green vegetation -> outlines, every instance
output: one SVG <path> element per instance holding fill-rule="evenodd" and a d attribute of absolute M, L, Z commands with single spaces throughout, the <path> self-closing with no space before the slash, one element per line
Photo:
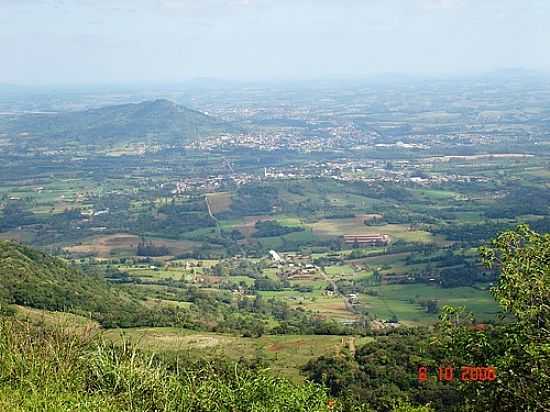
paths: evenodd
<path fill-rule="evenodd" d="M 128 345 L 112 346 L 85 333 L 75 334 L 58 329 L 45 329 L 30 326 L 20 322 L 0 319 L 0 407 L 4 410 L 18 411 L 37 410 L 56 412 L 60 410 L 101 411 L 150 411 L 154 410 L 173 411 L 270 411 L 279 410 L 306 411 L 328 411 L 328 396 L 322 387 L 312 384 L 293 384 L 285 379 L 273 377 L 259 367 L 242 362 L 237 365 L 222 362 L 212 363 L 186 363 L 181 359 L 164 360 L 160 357 L 141 354 L 133 347 Z"/>
<path fill-rule="evenodd" d="M 254 88 L 170 92 L 171 98 L 195 103 L 227 122 L 164 100 L 101 107 L 114 101 L 134 102 L 154 93 L 80 95 L 76 92 L 0 98 L 0 240 L 0 284 L 0 316 L 13 316 L 24 323 L 3 323 L 20 338 L 4 343 L 12 352 L 27 331 L 33 343 L 53 346 L 72 360 L 71 349 L 57 343 L 38 338 L 58 321 L 68 324 L 67 342 L 92 329 L 115 346 L 84 338 L 76 363 L 86 381 L 95 382 L 86 363 L 95 364 L 88 356 L 123 353 L 121 363 L 108 365 L 126 386 L 115 394 L 104 386 L 41 386 L 30 376 L 28 388 L 0 376 L 0 409 L 137 410 L 157 406 L 159 410 L 214 409 L 241 410 L 251 406 L 234 402 L 241 388 L 250 386 L 257 410 L 285 409 L 280 402 L 268 405 L 258 393 L 279 395 L 272 380 L 284 375 L 296 383 L 310 377 L 339 399 L 334 410 L 435 410 L 520 409 L 523 396 L 529 410 L 542 410 L 534 393 L 547 394 L 547 234 L 550 230 L 548 90 L 541 81 L 535 86 L 515 80 L 498 85 L 484 79 L 474 83 L 446 84 L 443 80 L 388 88 L 357 87 L 292 90 Z M 422 362 L 429 368 L 497 365 L 500 383 L 418 382 L 416 372 Z M 171 402 L 180 390 L 201 391 L 209 385 L 218 388 L 233 404 L 205 406 L 203 397 Z M 319 399 L 327 400 L 324 390 L 306 383 L 306 389 L 281 380 L 290 400 L 320 390 Z M 348 235 L 386 235 L 376 244 L 345 242 Z M 478 248 L 490 239 L 522 223 L 530 226 L 501 236 L 480 258 Z M 219 365 L 219 358 L 230 359 L 243 369 L 242 376 Z M 66 367 L 54 360 L 35 364 L 49 371 Z M 139 354 L 131 355 L 123 336 L 137 346 Z M 167 387 L 151 381 L 153 375 L 166 380 Z M 140 375 L 147 388 L 131 380 Z M 40 352 L 23 352 L 42 360 Z M 155 352 L 151 366 L 143 363 Z"/>
<path fill-rule="evenodd" d="M 433 354 L 420 348 L 419 343 L 424 336 L 408 336 L 386 337 L 380 338 L 359 348 L 355 354 L 346 354 L 336 357 L 321 357 L 308 363 L 303 369 L 306 376 L 313 381 L 321 383 L 328 387 L 332 396 L 343 398 L 352 404 L 357 403 L 364 404 L 377 411 L 391 411 L 398 399 L 408 398 L 413 404 L 429 404 L 437 410 L 450 410 L 460 404 L 461 400 L 456 388 L 445 385 L 439 382 L 420 383 L 417 378 L 417 369 L 419 365 L 425 365 L 433 362 Z"/>
<path fill-rule="evenodd" d="M 178 354 L 189 359 L 228 359 L 236 361 L 243 358 L 256 360 L 269 365 L 269 372 L 275 375 L 287 377 L 293 381 L 300 382 L 304 380 L 300 370 L 308 361 L 322 355 L 329 356 L 334 355 L 349 349 L 350 345 L 360 345 L 374 338 L 369 337 L 359 338 L 348 336 L 326 335 L 264 335 L 260 337 L 244 337 L 231 334 L 225 334 L 187 330 L 176 328 L 135 328 L 119 330 L 115 329 L 106 331 L 102 336 L 119 344 L 124 340 L 136 345 L 141 349 L 152 352 L 159 353 L 169 352 Z"/>
<path fill-rule="evenodd" d="M 393 400 L 406 397 L 414 404 L 429 404 L 437 410 L 454 411 L 515 411 L 519 410 L 542 411 L 548 410 L 550 397 L 550 354 L 549 347 L 550 333 L 548 329 L 550 288 L 550 234 L 541 235 L 521 225 L 517 230 L 500 234 L 489 247 L 482 248 L 481 253 L 487 266 L 497 265 L 501 275 L 492 292 L 498 303 L 508 315 L 506 321 L 480 327 L 463 308 L 445 306 L 435 329 L 426 331 L 418 329 L 406 336 L 391 336 L 380 338 L 361 347 L 354 354 L 332 357 L 325 356 L 308 362 L 304 368 L 305 375 L 314 381 L 328 386 L 332 395 L 365 403 L 380 411 L 391 410 Z M 479 376 L 469 380 L 463 379 L 462 368 L 468 366 L 496 368 L 496 380 L 484 380 Z M 454 371 L 449 379 L 437 378 L 437 368 L 450 366 Z M 419 366 L 431 372 L 424 379 L 419 379 Z"/>
<path fill-rule="evenodd" d="M 446 305 L 463 306 L 475 314 L 477 321 L 489 321 L 494 320 L 499 310 L 498 306 L 487 292 L 479 288 L 468 287 L 450 288 L 442 288 L 431 285 L 412 284 L 410 285 L 392 285 L 368 287 L 365 294 L 361 298 L 366 310 L 372 315 L 379 319 L 388 319 L 395 317 L 401 321 L 419 324 L 437 320 L 437 311 L 431 313 L 426 310 L 425 303 L 433 300 L 439 308 Z"/>
<path fill-rule="evenodd" d="M 61 260 L 21 245 L 6 241 L 0 241 L 1 296 L 8 304 L 16 304 L 55 311 L 73 311 L 99 313 L 104 313 L 125 306 L 127 302 L 109 287 L 107 283 L 100 277 L 91 275 L 85 275 Z"/>
<path fill-rule="evenodd" d="M 447 308 L 443 314 L 437 341 L 441 346 L 441 353 L 448 360 L 470 365 L 492 365 L 498 370 L 498 385 L 483 384 L 474 386 L 463 383 L 459 385 L 471 409 L 479 410 L 497 409 L 504 411 L 515 411 L 521 409 L 537 411 L 547 410 L 550 406 L 550 331 L 548 323 L 550 316 L 550 234 L 542 235 L 532 231 L 526 226 L 521 226 L 516 230 L 500 234 L 490 245 L 481 249 L 485 264 L 498 267 L 501 275 L 492 293 L 499 304 L 514 321 L 484 330 L 473 332 L 471 315 L 459 309 Z"/>
<path fill-rule="evenodd" d="M 267 332 L 278 334 L 298 333 L 313 334 L 351 334 L 353 330 L 332 320 L 321 319 L 301 309 L 290 308 L 285 302 L 274 299 L 264 299 L 260 296 L 234 296 L 229 292 L 212 293 L 194 287 L 181 289 L 180 281 L 169 278 L 147 281 L 132 281 L 127 274 L 116 271 L 112 274 L 107 267 L 105 274 L 118 282 L 118 286 L 110 286 L 99 274 L 87 275 L 69 266 L 57 258 L 53 258 L 24 246 L 1 240 L 0 248 L 3 273 L 0 279 L 2 308 L 15 304 L 54 311 L 68 311 L 87 316 L 99 321 L 105 327 L 168 326 L 176 325 L 187 328 L 223 332 L 237 332 L 247 336 L 260 336 Z M 256 287 L 274 288 L 278 285 L 269 279 L 258 278 Z M 240 266 L 235 274 L 246 273 L 246 266 Z M 135 283 L 156 288 L 136 288 Z M 223 266 L 218 265 L 209 270 L 223 270 Z M 151 301 L 160 303 L 151 305 Z"/>
<path fill-rule="evenodd" d="M 255 231 L 253 235 L 255 237 L 274 237 L 283 236 L 290 233 L 303 231 L 304 229 L 300 227 L 290 226 L 285 226 L 275 221 L 258 221 L 255 225 Z"/>

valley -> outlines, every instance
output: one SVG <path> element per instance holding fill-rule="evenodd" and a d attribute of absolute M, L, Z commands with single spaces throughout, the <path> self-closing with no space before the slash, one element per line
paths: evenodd
<path fill-rule="evenodd" d="M 487 97 L 477 83 L 460 83 L 469 92 L 469 100 L 452 99 L 459 87 L 451 83 L 401 85 L 401 95 L 366 84 L 343 91 L 336 86 L 322 91 L 325 100 L 316 100 L 321 90 L 303 90 L 298 98 L 291 89 L 254 89 L 233 89 L 222 95 L 212 89 L 170 92 L 176 103 L 162 98 L 167 92 L 160 89 L 154 99 L 141 102 L 140 95 L 130 93 L 114 106 L 112 95 L 62 95 L 57 100 L 27 101 L 22 95 L 10 103 L 19 110 L 0 114 L 0 239 L 2 288 L 0 308 L 37 327 L 65 327 L 76 333 L 92 333 L 115 347 L 131 346 L 139 352 L 192 361 L 244 361 L 297 384 L 326 375 L 315 375 L 324 362 L 348 362 L 342 370 L 353 369 L 366 351 L 396 350 L 416 356 L 417 344 L 439 328 L 449 306 L 465 308 L 475 328 L 499 327 L 512 320 L 490 292 L 499 280 L 498 269 L 483 265 L 479 249 L 500 233 L 524 224 L 540 234 L 550 231 L 550 137 L 547 132 L 550 88 L 518 87 L 516 83 L 499 84 L 498 103 Z M 415 386 L 416 400 L 436 400 L 444 408 L 439 388 L 430 396 Z M 524 113 L 511 108 L 507 96 L 514 94 L 518 105 L 525 104 Z M 416 371 L 412 366 L 403 375 L 413 382 Z M 201 110 L 192 109 L 181 104 L 192 100 Z M 430 100 L 438 103 L 438 111 L 428 109 Z M 233 103 L 247 102 L 246 110 Z M 10 105 L 2 99 L 0 109 Z"/>

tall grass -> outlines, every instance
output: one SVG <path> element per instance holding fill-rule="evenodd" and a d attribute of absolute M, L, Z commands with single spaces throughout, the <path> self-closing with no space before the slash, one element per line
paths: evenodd
<path fill-rule="evenodd" d="M 177 360 L 171 365 L 167 365 L 158 357 L 141 353 L 126 342 L 116 346 L 101 339 L 91 327 L 77 331 L 60 327 L 34 326 L 24 322 L 0 317 L 0 410 L 4 411 L 159 411 L 181 411 L 196 412 L 221 411 L 236 412 L 329 411 L 327 394 L 323 388 L 313 384 L 294 384 L 285 379 L 273 377 L 264 370 L 253 370 L 235 365 L 230 369 L 202 363 L 192 365 L 188 362 L 181 363 Z"/>

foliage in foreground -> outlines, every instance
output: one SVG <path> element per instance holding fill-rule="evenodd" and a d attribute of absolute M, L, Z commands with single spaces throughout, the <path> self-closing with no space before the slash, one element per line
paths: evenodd
<path fill-rule="evenodd" d="M 177 361 L 172 365 L 166 365 L 156 357 L 137 353 L 132 347 L 125 345 L 118 347 L 105 343 L 88 332 L 78 334 L 60 329 L 39 328 L 14 320 L 2 319 L 0 326 L 0 410 L 26 410 L 57 411 L 69 410 L 90 411 L 302 411 L 328 411 L 328 395 L 322 387 L 309 383 L 298 385 L 284 379 L 273 377 L 264 370 L 256 370 L 236 365 L 231 368 L 207 364 L 181 364 Z"/>
<path fill-rule="evenodd" d="M 492 292 L 496 300 L 513 321 L 500 324 L 494 327 L 478 330 L 473 326 L 471 314 L 466 314 L 463 309 L 445 308 L 434 343 L 450 363 L 460 362 L 464 365 L 491 366 L 497 369 L 497 382 L 458 383 L 459 388 L 465 395 L 468 408 L 473 410 L 530 411 L 550 411 L 550 331 L 549 327 L 550 311 L 550 234 L 539 234 L 524 226 L 519 226 L 516 230 L 502 233 L 487 246 L 480 249 L 482 257 L 488 267 L 496 266 L 500 272 L 500 277 Z"/>
<path fill-rule="evenodd" d="M 333 357 L 322 357 L 309 361 L 303 369 L 304 374 L 312 381 L 320 383 L 328 387 L 331 394 L 353 404 L 367 404 L 374 410 L 382 412 L 394 410 L 396 399 L 406 399 L 419 406 L 429 404 L 433 409 L 444 411 L 459 410 L 464 400 L 453 386 L 432 381 L 420 383 L 417 378 L 417 370 L 419 365 L 434 367 L 437 363 L 432 352 L 423 345 L 427 335 L 419 333 L 409 335 L 396 335 L 381 337 L 360 347 L 353 355 L 351 353 Z"/>

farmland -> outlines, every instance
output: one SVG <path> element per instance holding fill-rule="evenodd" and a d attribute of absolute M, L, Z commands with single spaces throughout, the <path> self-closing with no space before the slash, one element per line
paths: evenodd
<path fill-rule="evenodd" d="M 501 100 L 488 97 L 469 84 L 455 94 L 453 84 L 442 88 L 413 85 L 404 91 L 408 104 L 389 91 L 351 88 L 343 95 L 339 89 L 320 91 L 249 90 L 216 92 L 208 89 L 190 98 L 214 118 L 188 112 L 195 120 L 206 121 L 208 127 L 185 128 L 191 134 L 175 134 L 176 127 L 156 133 L 145 123 L 148 135 L 135 134 L 123 121 L 137 107 L 125 105 L 105 108 L 105 113 L 116 112 L 115 119 L 103 119 L 125 138 L 105 135 L 90 137 L 93 127 L 66 139 L 57 134 L 66 125 L 60 125 L 53 137 L 22 114 L 22 126 L 35 134 L 26 140 L 1 126 L 11 122 L 0 116 L 0 238 L 18 241 L 58 257 L 71 268 L 106 283 L 104 292 L 115 302 L 97 312 L 73 310 L 71 314 L 41 310 L 30 303 L 17 306 L 17 317 L 38 325 L 68 324 L 80 331 L 89 330 L 118 345 L 128 341 L 144 352 L 193 359 L 246 359 L 273 374 L 304 380 L 303 366 L 323 356 L 344 363 L 367 343 L 384 345 L 385 337 L 395 336 L 398 341 L 431 332 L 447 305 L 466 308 L 480 327 L 503 323 L 490 289 L 498 280 L 498 270 L 482 265 L 478 249 L 499 233 L 525 222 L 538 232 L 548 232 L 550 217 L 550 155 L 546 130 L 548 97 L 542 92 L 504 92 L 522 96 L 523 103 L 540 107 L 535 121 L 522 120 Z M 173 121 L 174 104 L 163 100 L 140 104 L 152 121 Z M 71 95 L 44 103 L 70 118 L 86 123 L 89 114 L 67 110 Z M 450 95 L 453 102 L 434 110 L 419 110 L 431 101 L 438 105 Z M 99 107 L 106 95 L 87 96 Z M 496 112 L 507 120 L 501 123 L 491 121 Z M 55 303 L 64 308 L 65 296 Z"/>

